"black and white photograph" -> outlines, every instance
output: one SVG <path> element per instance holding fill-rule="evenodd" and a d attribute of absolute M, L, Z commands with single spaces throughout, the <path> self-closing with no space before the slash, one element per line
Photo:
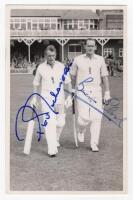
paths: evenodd
<path fill-rule="evenodd" d="M 125 24 L 126 18 L 126 6 L 84 6 L 68 5 L 64 6 L 14 5 L 6 5 L 7 34 L 6 55 L 6 70 L 8 74 L 8 97 L 9 105 L 7 106 L 10 122 L 7 126 L 8 130 L 6 134 L 8 138 L 7 149 L 7 189 L 9 193 L 17 192 L 26 193 L 24 192 L 65 193 L 83 194 L 90 193 L 114 193 L 122 194 L 127 192 L 127 185 L 126 124 L 127 123 L 126 106 L 126 28 Z"/>

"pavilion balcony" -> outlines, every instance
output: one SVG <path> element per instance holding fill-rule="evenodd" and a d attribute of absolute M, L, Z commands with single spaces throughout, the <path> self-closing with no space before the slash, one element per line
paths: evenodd
<path fill-rule="evenodd" d="M 11 38 L 26 37 L 34 37 L 36 38 L 41 37 L 45 38 L 64 37 L 73 38 L 78 37 L 78 38 L 95 37 L 107 37 L 114 38 L 118 39 L 123 37 L 123 30 L 10 30 L 10 34 Z"/>

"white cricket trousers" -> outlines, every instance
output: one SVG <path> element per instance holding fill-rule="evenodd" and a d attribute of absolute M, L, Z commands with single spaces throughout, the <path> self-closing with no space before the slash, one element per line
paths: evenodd
<path fill-rule="evenodd" d="M 99 141 L 100 134 L 101 128 L 102 113 L 100 111 L 104 112 L 103 111 L 102 100 L 102 94 L 101 87 L 92 88 L 92 87 L 88 89 L 90 90 L 85 91 L 88 96 L 83 93 L 84 92 L 78 91 L 77 94 L 78 98 L 79 96 L 79 100 L 77 97 L 77 103 L 78 117 L 78 121 L 79 125 L 83 126 L 87 126 L 90 122 L 90 128 L 91 138 L 91 142 L 90 140 L 91 145 L 96 144 L 98 145 Z"/>
<path fill-rule="evenodd" d="M 57 141 L 56 126 L 56 117 L 54 113 L 51 113 L 50 120 L 49 118 L 48 123 L 46 127 L 45 128 L 45 134 L 48 147 L 48 154 L 51 155 L 56 154 L 58 152 L 57 145 Z M 45 118 L 44 119 L 45 121 Z"/>
<path fill-rule="evenodd" d="M 98 119 L 91 121 L 90 130 L 91 135 L 91 139 L 90 143 L 92 147 L 93 145 L 94 144 L 98 145 L 99 144 L 99 140 L 101 128 L 101 119 L 96 120 Z"/>
<path fill-rule="evenodd" d="M 42 110 L 43 113 L 48 112 L 49 112 L 50 118 L 51 119 L 46 119 L 46 116 L 47 115 L 43 115 L 43 123 L 46 120 L 47 120 L 47 125 L 44 127 L 45 131 L 45 135 L 47 143 L 48 150 L 48 154 L 51 155 L 58 153 L 57 144 L 57 136 L 56 129 L 57 125 L 56 118 L 56 114 L 51 111 L 50 109 L 43 100 L 41 100 Z M 47 93 L 42 93 L 44 94 L 40 94 L 47 100 L 47 103 L 48 101 L 50 105 L 51 101 L 52 103 L 51 99 L 47 98 Z"/>

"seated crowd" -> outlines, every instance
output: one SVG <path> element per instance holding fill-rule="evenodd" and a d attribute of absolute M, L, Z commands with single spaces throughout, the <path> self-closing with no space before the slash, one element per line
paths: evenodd
<path fill-rule="evenodd" d="M 10 63 L 11 69 L 34 69 L 32 70 L 36 69 L 41 62 L 44 62 L 44 58 L 40 56 L 34 56 L 34 58 L 32 62 L 28 62 L 28 61 L 27 57 L 20 54 L 18 56 L 14 55 L 13 57 L 12 55 L 11 61 L 11 65 Z M 123 64 L 121 60 L 117 60 L 113 59 L 114 58 L 110 55 L 111 56 L 105 57 L 105 62 L 107 66 L 108 72 L 109 70 L 109 75 L 112 76 L 116 76 L 116 72 L 123 72 Z M 72 63 L 72 59 L 70 59 L 66 58 L 63 63 L 65 64 L 65 65 L 70 63 L 71 61 Z"/>

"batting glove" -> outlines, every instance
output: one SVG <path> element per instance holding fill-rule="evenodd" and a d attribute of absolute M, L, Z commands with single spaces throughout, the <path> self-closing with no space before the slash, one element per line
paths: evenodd
<path fill-rule="evenodd" d="M 104 104 L 108 105 L 110 98 L 111 100 L 110 91 L 105 91 L 104 97 L 103 102 L 104 100 Z"/>
<path fill-rule="evenodd" d="M 68 108 L 71 106 L 72 106 L 72 97 L 69 95 L 65 101 L 65 107 Z"/>
<path fill-rule="evenodd" d="M 74 93 L 75 95 L 76 91 L 75 89 L 74 89 L 72 89 L 72 93 Z"/>

